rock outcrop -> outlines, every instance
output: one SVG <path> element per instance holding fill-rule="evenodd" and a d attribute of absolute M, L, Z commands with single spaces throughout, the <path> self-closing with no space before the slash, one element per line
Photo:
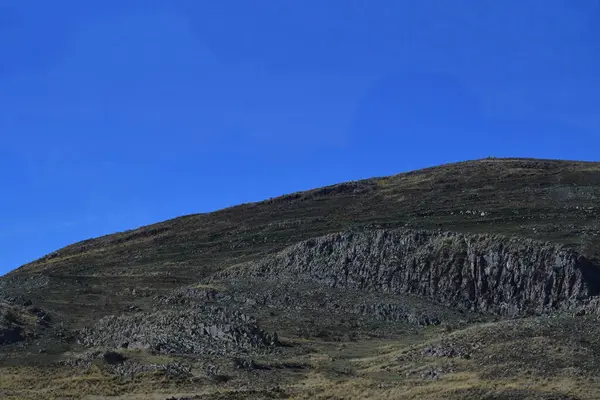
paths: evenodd
<path fill-rule="evenodd" d="M 204 305 L 211 305 L 244 312 L 253 315 L 266 315 L 275 312 L 281 314 L 313 313 L 318 314 L 325 312 L 333 315 L 362 318 L 379 321 L 396 322 L 405 322 L 415 326 L 439 325 L 444 321 L 455 321 L 461 319 L 470 319 L 480 317 L 472 313 L 467 314 L 413 295 L 404 295 L 375 293 L 345 288 L 332 288 L 309 279 L 298 278 L 288 279 L 283 275 L 268 278 L 258 279 L 237 279 L 233 277 L 218 283 L 218 289 L 211 285 L 195 285 L 179 288 L 165 295 L 154 297 L 154 304 L 156 308 L 182 309 Z"/>
<path fill-rule="evenodd" d="M 45 328 L 49 325 L 50 317 L 47 313 L 35 306 L 30 301 L 20 302 L 11 298 L 0 299 L 0 345 L 4 345 L 22 341 L 35 336 L 41 329 Z"/>
<path fill-rule="evenodd" d="M 268 334 L 260 328 L 254 318 L 241 313 L 214 307 L 204 307 L 200 306 L 183 310 L 167 310 L 150 313 L 138 313 L 126 316 L 108 316 L 101 319 L 94 326 L 83 328 L 79 334 L 79 342 L 86 346 L 116 348 L 145 348 L 158 353 L 189 353 L 220 356 L 256 348 L 274 346 L 278 344 L 277 334 Z"/>
<path fill-rule="evenodd" d="M 13 324 L 0 324 L 0 345 L 8 344 L 20 341 L 24 339 L 22 332 L 22 328 Z"/>
<path fill-rule="evenodd" d="M 470 235 L 457 233 L 402 230 L 349 232 L 328 235 L 301 242 L 260 261 L 236 267 L 218 274 L 214 279 L 223 280 L 233 277 L 258 279 L 282 277 L 309 279 L 332 287 L 418 295 L 458 309 L 509 315 L 523 315 L 573 307 L 598 294 L 600 287 L 600 269 L 572 250 L 560 245 L 524 239 L 482 234 Z"/>

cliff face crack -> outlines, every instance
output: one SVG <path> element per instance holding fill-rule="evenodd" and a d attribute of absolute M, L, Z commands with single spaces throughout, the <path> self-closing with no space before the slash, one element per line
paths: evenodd
<path fill-rule="evenodd" d="M 333 284 L 341 288 L 362 289 L 401 294 L 416 294 L 456 308 L 507 315 L 519 315 L 567 308 L 598 293 L 600 288 L 600 270 L 583 257 L 560 245 L 495 235 L 471 235 L 455 233 L 402 230 L 332 234 L 296 244 L 276 254 L 241 268 L 220 273 L 214 278 L 221 279 L 230 276 L 257 276 L 262 273 L 272 276 L 283 275 L 301 276 L 326 284 Z"/>

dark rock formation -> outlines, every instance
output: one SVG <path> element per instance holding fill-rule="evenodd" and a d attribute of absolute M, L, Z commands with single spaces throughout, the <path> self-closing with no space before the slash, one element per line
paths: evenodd
<path fill-rule="evenodd" d="M 24 339 L 22 332 L 22 328 L 18 326 L 10 325 L 12 326 L 0 326 L 0 345 L 8 344 L 18 342 Z"/>
<path fill-rule="evenodd" d="M 334 287 L 359 289 L 391 293 L 409 293 L 425 297 L 447 305 L 467 310 L 489 312 L 505 315 L 520 315 L 567 308 L 599 293 L 600 284 L 600 270 L 583 257 L 563 246 L 526 239 L 509 238 L 497 235 L 471 235 L 455 233 L 395 230 L 390 231 L 379 230 L 367 232 L 348 232 L 329 235 L 301 242 L 258 262 L 245 265 L 219 274 L 218 279 L 224 279 L 232 276 L 264 279 L 284 276 L 306 278 Z"/>
<path fill-rule="evenodd" d="M 139 313 L 127 316 L 110 316 L 103 318 L 92 327 L 84 328 L 79 335 L 79 342 L 87 346 L 102 346 L 114 348 L 122 347 L 125 342 L 129 348 L 146 348 L 159 353 L 187 353 L 223 355 L 245 349 L 275 346 L 279 344 L 276 334 L 270 334 L 260 329 L 255 319 L 244 314 L 219 308 L 198 306 L 184 310 L 168 310 L 151 313 Z"/>
<path fill-rule="evenodd" d="M 229 292 L 222 294 L 218 301 L 239 303 L 239 307 L 249 307 L 257 310 L 263 307 L 278 308 L 292 312 L 300 310 L 312 310 L 320 313 L 325 310 L 335 313 L 345 313 L 372 318 L 382 321 L 398 321 L 420 326 L 437 325 L 451 313 L 453 318 L 457 318 L 460 314 L 450 309 L 433 304 L 418 297 L 406 295 L 402 296 L 386 294 L 375 294 L 342 287 L 333 288 L 317 283 L 313 280 L 300 278 L 288 279 L 284 275 L 267 278 L 263 278 L 257 281 L 229 280 Z"/>
<path fill-rule="evenodd" d="M 125 361 L 125 357 L 120 353 L 113 351 L 108 351 L 103 354 L 103 359 L 107 364 L 114 365 L 121 364 Z"/>
<path fill-rule="evenodd" d="M 50 316 L 42 310 L 32 305 L 31 301 L 17 301 L 11 298 L 5 298 L 0 301 L 0 345 L 4 345 L 23 341 L 30 337 L 32 337 L 43 327 L 47 327 L 50 320 Z"/>
<path fill-rule="evenodd" d="M 379 302 L 375 303 L 369 303 L 363 302 L 353 308 L 356 314 L 369 315 L 377 319 L 385 321 L 406 321 L 412 324 L 420 326 L 438 325 L 442 323 L 440 316 L 423 313 L 418 313 L 408 309 L 403 305 Z"/>

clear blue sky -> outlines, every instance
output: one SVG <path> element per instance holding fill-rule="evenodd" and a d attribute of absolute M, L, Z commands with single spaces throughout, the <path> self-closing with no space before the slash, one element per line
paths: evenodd
<path fill-rule="evenodd" d="M 185 214 L 203 212 L 341 181 L 390 174 L 447 162 L 491 156 L 519 156 L 594 160 L 600 158 L 600 2 L 593 0 L 401 0 L 124 1 L 0 1 L 0 274 L 72 242 L 131 228 Z"/>

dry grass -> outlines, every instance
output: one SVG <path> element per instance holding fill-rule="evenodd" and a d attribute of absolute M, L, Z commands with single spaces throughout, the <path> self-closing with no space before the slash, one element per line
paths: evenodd
<path fill-rule="evenodd" d="M 332 375 L 325 364 L 294 386 L 294 399 L 433 399 L 572 399 L 600 399 L 600 379 L 595 371 L 600 364 L 594 357 L 596 344 L 593 340 L 598 336 L 596 320 L 573 320 L 556 318 L 548 321 L 536 319 L 513 323 L 506 322 L 482 324 L 448 334 L 433 335 L 417 344 L 401 343 L 371 347 L 371 355 L 367 355 L 368 349 L 364 349 L 365 356 L 346 359 L 354 371 L 353 376 Z M 427 357 L 422 355 L 423 348 L 441 341 L 461 345 L 470 343 L 478 346 L 470 358 Z M 438 379 L 432 379 L 425 374 L 432 370 L 442 371 Z"/>
<path fill-rule="evenodd" d="M 60 399 L 105 398 L 135 395 L 145 398 L 153 394 L 161 394 L 163 399 L 172 393 L 183 390 L 181 383 L 156 373 L 139 374 L 135 378 L 127 379 L 116 376 L 96 365 L 92 365 L 89 369 L 82 371 L 72 368 L 53 367 L 49 368 L 6 368 L 0 369 L 0 398 L 8 400 L 49 400 Z"/>
<path fill-rule="evenodd" d="M 592 381 L 584 381 L 571 378 L 557 378 L 543 381 L 532 381 L 524 378 L 520 379 L 493 381 L 481 380 L 476 373 L 455 373 L 446 375 L 443 379 L 437 380 L 421 381 L 408 379 L 404 380 L 383 382 L 374 379 L 360 378 L 336 382 L 326 379 L 319 375 L 313 375 L 295 387 L 300 392 L 293 396 L 294 399 L 363 399 L 384 400 L 399 399 L 413 400 L 472 399 L 531 399 L 558 398 L 557 395 L 569 396 L 573 398 L 591 400 L 600 398 L 600 382 L 597 378 Z"/>
<path fill-rule="evenodd" d="M 596 346 L 590 339 L 598 336 L 596 320 L 549 320 L 545 325 L 534 319 L 515 322 L 486 323 L 451 332 L 438 328 L 426 330 L 420 340 L 416 337 L 359 341 L 351 343 L 333 343 L 311 342 L 312 352 L 286 360 L 312 366 L 294 380 L 280 382 L 282 389 L 294 399 L 404 399 L 409 400 L 498 399 L 568 399 L 590 400 L 600 398 L 600 376 L 588 368 L 580 354 L 581 343 Z M 123 379 L 110 374 L 100 366 L 95 365 L 85 371 L 68 368 L 5 368 L 0 371 L 0 394 L 6 399 L 48 400 L 53 399 L 161 399 L 175 395 L 200 395 L 207 399 L 256 399 L 256 392 L 248 392 L 244 378 L 235 378 L 232 385 L 222 386 L 204 381 L 174 381 L 156 374 L 145 374 L 132 379 Z M 470 358 L 431 357 L 423 355 L 423 348 L 442 342 L 464 347 L 468 343 L 477 344 Z M 128 357 L 148 362 L 165 363 L 176 359 L 171 356 L 152 356 L 141 350 L 126 350 Z M 439 378 L 432 379 L 425 374 L 434 369 L 441 371 Z M 560 329 L 570 329 L 574 329 L 571 337 Z"/>

